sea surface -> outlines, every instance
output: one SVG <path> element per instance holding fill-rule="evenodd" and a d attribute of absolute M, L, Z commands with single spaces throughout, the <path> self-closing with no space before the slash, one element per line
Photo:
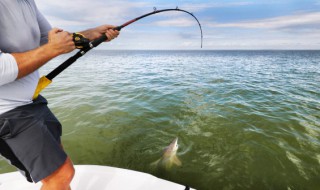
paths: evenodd
<path fill-rule="evenodd" d="M 62 139 L 64 148 L 75 164 L 89 164 L 113 166 L 145 172 L 170 181 L 188 185 L 199 190 L 316 190 L 320 189 L 320 51 L 116 51 L 94 50 L 87 54 L 56 78 L 53 82 L 42 94 L 48 99 L 50 107 L 64 126 Z M 179 138 L 179 148 L 177 154 L 182 163 L 182 166 L 173 166 L 168 170 L 151 164 L 162 156 L 163 150 L 175 137 Z M 41 69 L 41 74 L 46 74 L 71 55 L 57 57 Z M 15 170 L 1 158 L 0 163 L 0 174 Z"/>

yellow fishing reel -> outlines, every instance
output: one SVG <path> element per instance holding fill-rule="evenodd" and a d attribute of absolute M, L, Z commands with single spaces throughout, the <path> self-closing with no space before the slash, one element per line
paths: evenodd
<path fill-rule="evenodd" d="M 86 38 L 83 34 L 79 33 L 74 33 L 72 34 L 73 40 L 77 49 L 82 49 L 88 46 L 90 42 L 90 40 Z"/>

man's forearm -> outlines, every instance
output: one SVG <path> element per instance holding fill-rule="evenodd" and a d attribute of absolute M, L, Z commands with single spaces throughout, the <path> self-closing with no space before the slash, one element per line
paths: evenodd
<path fill-rule="evenodd" d="M 56 52 L 51 50 L 49 45 L 47 44 L 45 45 L 39 47 L 39 48 L 25 52 L 21 53 L 12 53 L 12 54 L 16 60 L 18 67 L 18 79 L 23 77 L 33 72 L 38 69 L 50 60 L 58 55 Z"/>
<path fill-rule="evenodd" d="M 61 54 L 67 53 L 75 49 L 75 45 L 69 32 L 64 32 L 60 29 L 54 28 L 49 32 L 48 43 L 36 49 L 32 50 L 22 53 L 12 53 L 12 54 L 16 61 L 18 66 L 18 79 L 23 77 L 33 72 L 38 69 L 50 60 L 55 57 Z M 91 29 L 86 30 L 82 32 L 88 39 L 93 40 L 98 38 L 105 33 L 108 37 L 109 41 L 115 38 L 119 33 L 119 31 L 111 30 L 115 27 L 111 25 L 104 25 L 99 27 Z"/>

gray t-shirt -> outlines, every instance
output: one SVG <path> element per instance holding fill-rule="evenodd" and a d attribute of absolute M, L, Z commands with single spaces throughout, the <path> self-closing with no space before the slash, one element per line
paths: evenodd
<path fill-rule="evenodd" d="M 31 103 L 33 94 L 37 85 L 39 78 L 39 73 L 36 71 L 20 79 L 16 80 L 17 74 L 17 64 L 14 59 L 10 54 L 11 53 L 25 52 L 34 49 L 47 42 L 47 36 L 51 26 L 39 11 L 36 6 L 34 0 L 0 0 L 0 114 L 19 106 Z"/>

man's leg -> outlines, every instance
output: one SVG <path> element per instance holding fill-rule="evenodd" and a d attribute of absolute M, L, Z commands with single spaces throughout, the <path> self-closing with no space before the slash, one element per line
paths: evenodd
<path fill-rule="evenodd" d="M 43 185 L 41 188 L 41 190 L 70 190 L 70 184 L 73 178 L 75 172 L 72 161 L 71 161 L 69 157 L 68 157 L 64 164 L 53 173 L 49 176 L 42 180 L 40 181 L 44 184 Z"/>
<path fill-rule="evenodd" d="M 26 170 L 26 173 L 30 173 L 30 178 L 36 183 L 42 180 L 43 184 L 42 190 L 68 190 L 72 179 L 74 175 L 74 170 L 73 165 L 70 159 L 60 146 L 61 142 L 62 127 L 61 124 L 52 113 L 47 106 L 45 100 L 40 100 L 41 95 L 34 103 L 20 107 L 5 113 L 5 115 L 0 115 L 4 118 L 0 124 L 2 134 L 0 136 L 11 151 L 16 160 L 12 160 L 10 156 L 9 159 L 15 164 L 17 159 L 23 166 L 22 170 Z M 1 147 L 0 153 L 7 153 Z"/>

